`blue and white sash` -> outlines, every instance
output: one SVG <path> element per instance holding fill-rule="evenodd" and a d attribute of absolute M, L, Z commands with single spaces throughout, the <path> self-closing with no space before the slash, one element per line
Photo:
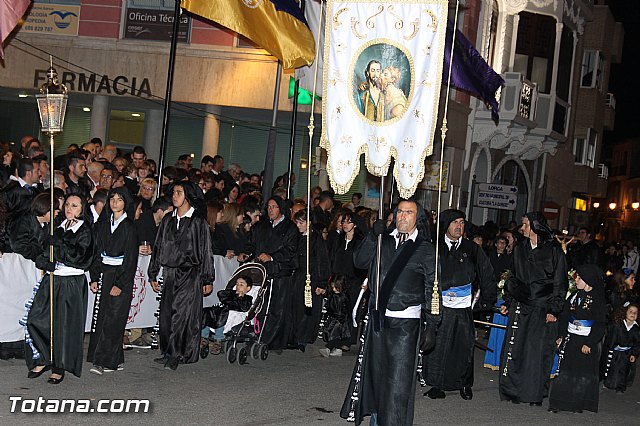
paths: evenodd
<path fill-rule="evenodd" d="M 568 324 L 567 331 L 573 334 L 583 336 L 589 336 L 592 327 L 595 321 L 591 320 L 579 320 L 574 318 L 576 317 L 571 317 Z"/>
<path fill-rule="evenodd" d="M 101 254 L 102 259 L 102 263 L 105 265 L 115 266 L 119 266 L 123 264 L 124 255 L 112 257 L 113 256 L 108 256 L 104 250 Z"/>
<path fill-rule="evenodd" d="M 450 288 L 442 291 L 442 296 L 443 306 L 456 309 L 461 309 L 471 307 L 472 299 L 472 284 L 471 283 L 464 285 Z"/>

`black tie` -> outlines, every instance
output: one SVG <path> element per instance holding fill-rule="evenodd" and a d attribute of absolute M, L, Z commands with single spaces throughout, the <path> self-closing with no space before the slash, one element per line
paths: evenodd
<path fill-rule="evenodd" d="M 398 233 L 398 238 L 399 242 L 398 247 L 405 243 L 408 237 L 408 233 Z"/>
<path fill-rule="evenodd" d="M 451 242 L 450 253 L 451 253 L 455 251 L 456 251 L 457 247 L 457 243 L 458 243 L 457 241 L 453 241 Z"/>

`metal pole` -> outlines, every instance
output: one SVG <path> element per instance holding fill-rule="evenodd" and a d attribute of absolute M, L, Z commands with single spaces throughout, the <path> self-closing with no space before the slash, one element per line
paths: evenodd
<path fill-rule="evenodd" d="M 379 308 L 380 276 L 381 247 L 382 244 L 382 234 L 378 236 L 378 240 L 376 258 L 376 299 L 375 309 L 377 312 Z M 385 176 L 382 174 L 380 186 L 379 211 L 378 217 L 381 221 L 383 218 L 383 204 L 384 184 Z"/>
<path fill-rule="evenodd" d="M 160 156 L 158 166 L 159 173 L 158 178 L 159 183 L 157 190 L 159 196 L 162 184 L 162 170 L 164 167 L 168 135 L 170 114 L 170 108 L 172 93 L 173 77 L 174 73 L 176 52 L 180 17 L 180 10 L 181 0 L 175 0 L 174 19 L 172 31 L 170 50 L 169 57 L 169 62 L 167 74 L 167 81 L 163 117 L 163 122 L 160 146 Z"/>
<path fill-rule="evenodd" d="M 279 60 L 278 62 L 273 104 L 272 119 L 269 135 L 265 160 L 263 183 L 262 189 L 264 201 L 271 197 L 271 193 L 273 178 L 275 153 L 277 141 L 277 117 L 282 68 L 282 64 Z"/>
<path fill-rule="evenodd" d="M 290 140 L 288 168 L 288 174 L 287 193 L 289 198 L 293 198 L 291 192 L 292 188 L 291 185 L 291 181 L 293 165 L 293 159 L 295 148 L 296 133 L 298 105 L 298 98 L 299 82 L 296 78 L 294 88 L 294 95 L 292 115 L 291 134 Z M 311 162 L 308 160 L 308 164 Z"/>
<path fill-rule="evenodd" d="M 54 152 L 54 137 L 53 133 L 49 133 L 50 155 L 50 213 L 49 228 L 51 238 L 54 234 L 54 210 L 55 212 L 54 203 L 55 202 L 54 195 L 54 170 L 53 166 Z M 53 272 L 49 272 L 49 297 L 50 319 L 50 360 L 51 364 L 54 364 L 54 323 L 54 305 L 53 301 L 54 295 L 54 276 Z M 53 238 L 51 240 L 49 247 L 49 261 L 54 263 L 54 255 Z"/>

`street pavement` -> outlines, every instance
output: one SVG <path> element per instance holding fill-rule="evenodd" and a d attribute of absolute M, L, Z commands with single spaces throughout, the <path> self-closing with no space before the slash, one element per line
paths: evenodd
<path fill-rule="evenodd" d="M 118 425 L 153 424 L 171 425 L 202 424 L 229 426 L 306 425 L 347 425 L 339 414 L 355 360 L 355 352 L 345 353 L 343 357 L 325 358 L 318 353 L 319 345 L 309 345 L 305 353 L 285 350 L 282 354 L 270 353 L 266 361 L 250 359 L 247 365 L 229 364 L 223 355 L 211 355 L 195 364 L 181 366 L 175 371 L 166 370 L 151 360 L 159 355 L 157 351 L 137 349 L 125 353 L 125 371 L 105 373 L 102 377 L 89 373 L 90 364 L 85 363 L 82 378 L 68 375 L 60 385 L 51 385 L 46 382 L 49 373 L 32 380 L 26 378 L 27 370 L 23 360 L 0 361 L 0 425 L 64 424 Z M 418 388 L 416 396 L 415 425 L 531 425 L 546 423 L 561 425 L 595 424 L 618 425 L 638 424 L 640 404 L 640 382 L 621 395 L 605 389 L 600 392 L 600 413 L 548 413 L 546 402 L 543 407 L 532 407 L 527 404 L 516 405 L 498 400 L 498 373 L 482 367 L 485 352 L 477 350 L 473 401 L 463 401 L 457 392 L 449 392 L 444 400 L 431 400 L 422 396 L 425 389 Z M 27 399 L 46 398 L 99 400 L 104 399 L 150 399 L 151 410 L 147 413 L 91 414 L 11 413 L 10 395 Z"/>

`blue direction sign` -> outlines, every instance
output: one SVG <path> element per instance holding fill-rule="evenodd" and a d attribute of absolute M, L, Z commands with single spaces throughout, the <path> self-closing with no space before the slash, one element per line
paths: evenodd
<path fill-rule="evenodd" d="M 516 186 L 497 184 L 483 183 L 479 183 L 477 189 L 476 202 L 476 206 L 486 208 L 490 208 L 508 210 L 515 210 L 517 205 L 518 190 Z"/>

